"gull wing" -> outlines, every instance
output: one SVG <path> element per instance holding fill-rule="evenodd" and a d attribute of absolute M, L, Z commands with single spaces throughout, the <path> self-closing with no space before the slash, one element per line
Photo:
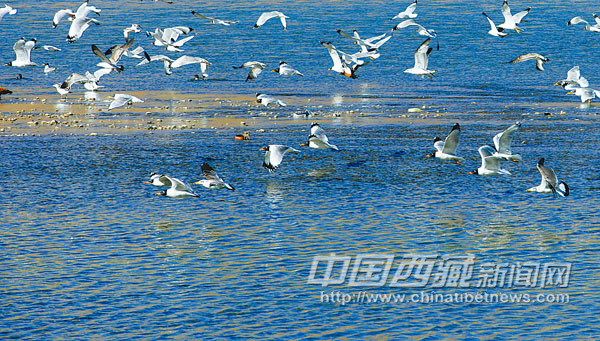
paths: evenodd
<path fill-rule="evenodd" d="M 511 11 L 507 0 L 505 0 L 502 5 L 501 10 L 506 23 L 502 24 L 504 25 L 512 23 L 516 24 L 516 23 L 511 13 Z"/>
<path fill-rule="evenodd" d="M 266 153 L 269 153 L 269 161 L 270 165 L 276 168 L 277 167 L 281 164 L 284 155 L 289 151 L 299 152 L 299 151 L 295 149 L 288 146 L 282 145 L 271 145 L 268 152 Z"/>
<path fill-rule="evenodd" d="M 87 81 L 88 81 L 88 77 L 80 74 L 78 73 L 73 73 L 59 86 L 63 89 L 70 89 L 73 84 L 78 83 L 83 83 Z"/>
<path fill-rule="evenodd" d="M 21 38 L 13 45 L 13 49 L 15 53 L 17 62 L 18 61 L 29 62 L 30 60 L 30 55 L 27 50 L 25 46 L 26 41 L 25 40 Z"/>
<path fill-rule="evenodd" d="M 577 17 L 574 17 L 566 24 L 571 25 L 575 25 L 581 23 L 585 23 L 587 27 L 589 24 L 590 23 L 579 16 L 575 16 Z"/>
<path fill-rule="evenodd" d="M 537 53 L 529 53 L 527 54 L 521 55 L 518 57 L 510 61 L 510 63 L 514 63 L 521 62 L 533 59 L 539 60 L 540 59 L 544 59 L 544 57 Z"/>
<path fill-rule="evenodd" d="M 175 190 L 189 192 L 193 194 L 195 194 L 194 190 L 188 185 L 184 182 L 183 181 L 176 178 L 169 177 L 169 179 L 171 182 L 171 188 L 174 188 Z"/>
<path fill-rule="evenodd" d="M 515 23 L 518 24 L 522 21 L 523 17 L 527 15 L 531 9 L 532 8 L 527 8 L 526 10 L 519 12 L 516 14 L 512 16 Z"/>
<path fill-rule="evenodd" d="M 558 182 L 557 178 L 552 168 L 545 166 L 544 165 L 545 160 L 546 159 L 542 158 L 538 161 L 537 168 L 541 175 L 543 179 L 542 181 L 546 181 L 550 187 L 551 189 L 555 188 Z"/>
<path fill-rule="evenodd" d="M 190 64 L 197 63 L 211 64 L 208 61 L 203 58 L 199 57 L 193 57 L 185 55 L 178 58 L 172 62 L 170 66 L 171 68 L 175 68 Z"/>
<path fill-rule="evenodd" d="M 320 44 L 327 48 L 329 54 L 331 59 L 332 59 L 334 65 L 330 68 L 335 71 L 342 72 L 343 69 L 341 60 L 337 50 L 331 42 L 326 43 L 322 41 L 321 40 Z"/>
<path fill-rule="evenodd" d="M 519 129 L 521 125 L 520 122 L 516 122 L 516 123 L 512 125 L 504 131 L 498 134 L 493 137 L 493 141 L 496 149 L 500 154 L 511 154 L 511 145 L 514 133 Z"/>
<path fill-rule="evenodd" d="M 482 146 L 478 149 L 478 150 L 482 160 L 482 167 L 489 170 L 498 170 L 499 168 L 499 162 L 500 158 L 493 156 L 496 151 L 493 147 L 486 145 Z"/>
<path fill-rule="evenodd" d="M 118 63 L 124 53 L 132 46 L 135 39 L 136 38 L 133 38 L 121 46 L 114 48 L 113 51 L 109 60 L 115 65 Z"/>
<path fill-rule="evenodd" d="M 211 20 L 215 20 L 215 18 L 205 16 L 197 12 L 192 10 L 191 12 L 194 16 L 204 19 Z"/>
<path fill-rule="evenodd" d="M 190 35 L 190 36 L 183 38 L 174 42 L 169 45 L 171 45 L 175 47 L 179 47 L 183 46 L 183 44 L 192 39 L 196 36 L 194 35 Z"/>
<path fill-rule="evenodd" d="M 451 132 L 449 134 L 444 141 L 443 144 L 442 152 L 446 154 L 453 155 L 455 155 L 457 146 L 458 146 L 460 133 L 460 126 L 457 122 L 452 128 Z"/>
<path fill-rule="evenodd" d="M 428 59 L 429 55 L 433 49 L 429 47 L 430 42 L 431 38 L 428 38 L 419 46 L 414 55 L 415 57 L 415 68 L 419 68 L 425 70 L 427 69 L 428 63 Z"/>
<path fill-rule="evenodd" d="M 221 180 L 214 169 L 206 162 L 204 162 L 201 166 L 202 171 L 205 178 L 211 180 Z"/>
<path fill-rule="evenodd" d="M 328 143 L 328 139 L 326 135 L 324 130 L 322 129 L 318 123 L 313 123 L 311 127 L 310 134 L 312 136 L 314 136 L 320 140 L 326 143 Z"/>
<path fill-rule="evenodd" d="M 442 141 L 439 137 L 436 137 L 435 141 L 434 139 L 434 147 L 437 151 L 442 152 L 443 150 L 444 145 L 444 141 Z"/>
<path fill-rule="evenodd" d="M 600 17 L 596 14 L 594 13 L 592 14 L 594 18 L 597 25 L 600 25 Z"/>
<path fill-rule="evenodd" d="M 269 12 L 265 12 L 261 14 L 256 23 L 254 27 L 257 28 L 261 26 L 267 21 L 272 18 L 277 17 L 277 13 L 279 12 L 273 11 Z M 282 20 L 282 23 L 286 21 L 284 20 Z"/>

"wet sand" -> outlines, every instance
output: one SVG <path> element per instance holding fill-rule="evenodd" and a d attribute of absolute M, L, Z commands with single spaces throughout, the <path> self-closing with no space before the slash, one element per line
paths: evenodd
<path fill-rule="evenodd" d="M 312 100 L 309 106 L 298 107 L 293 105 L 286 107 L 273 106 L 265 107 L 254 102 L 254 96 L 244 95 L 194 95 L 171 92 L 154 93 L 150 92 L 135 92 L 131 94 L 146 101 L 108 111 L 108 105 L 111 100 L 111 94 L 100 92 L 89 92 L 84 94 L 70 94 L 66 99 L 56 95 L 21 97 L 6 95 L 0 101 L 0 136 L 17 136 L 59 134 L 108 135 L 135 132 L 145 132 L 152 134 L 161 131 L 207 129 L 230 130 L 232 134 L 240 134 L 244 132 L 260 132 L 265 129 L 288 125 L 305 125 L 313 121 L 332 124 L 376 125 L 387 124 L 404 124 L 408 122 L 416 124 L 434 124 L 456 120 L 456 116 L 465 114 L 447 112 L 444 107 L 399 107 L 395 109 L 388 109 L 375 105 L 367 112 L 358 105 L 359 100 L 347 99 L 343 106 L 333 107 L 328 99 Z M 551 117 L 566 114 L 562 110 L 555 113 L 543 112 L 531 114 Z M 290 104 L 302 102 L 307 100 L 288 96 L 283 99 Z M 489 120 L 489 115 L 471 115 L 470 121 Z M 308 109 L 311 113 L 308 117 L 303 115 Z"/>

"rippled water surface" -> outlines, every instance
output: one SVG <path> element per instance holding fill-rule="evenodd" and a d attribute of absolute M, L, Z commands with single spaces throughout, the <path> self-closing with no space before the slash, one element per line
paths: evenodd
<path fill-rule="evenodd" d="M 52 11 L 76 5 L 68 2 L 10 2 L 21 11 L 2 20 L 1 56 L 7 61 L 14 57 L 10 48 L 18 36 L 37 37 L 37 41 L 65 48 L 60 56 L 34 50 L 34 61 L 47 60 L 62 69 L 57 75 L 40 76 L 39 70 L 2 68 L 6 76 L 22 72 L 26 80 L 7 82 L 17 88 L 52 94 L 51 84 L 73 71 L 91 69 L 97 61 L 88 47 L 92 44 L 111 45 L 122 40 L 120 29 L 136 21 L 146 29 L 184 24 L 195 27 L 198 35 L 185 50 L 211 60 L 209 80 L 194 83 L 183 69 L 167 79 L 160 65 L 106 77 L 104 95 L 130 90 L 175 90 L 185 93 L 253 95 L 258 90 L 291 97 L 288 111 L 311 106 L 311 100 L 320 99 L 323 112 L 357 108 L 372 113 L 405 113 L 410 106 L 431 105 L 443 112 L 439 119 L 373 124 L 352 123 L 343 116 L 321 124 L 340 152 L 308 149 L 285 156 L 282 167 L 272 174 L 261 168 L 263 146 L 273 142 L 295 146 L 306 140 L 310 120 L 298 120 L 282 126 L 264 125 L 265 131 L 244 142 L 233 141 L 234 129 L 203 129 L 150 134 L 6 136 L 0 139 L 0 270 L 0 335 L 4 338 L 61 339 L 201 338 L 344 339 L 437 339 L 444 338 L 585 339 L 598 337 L 600 190 L 599 127 L 597 105 L 580 107 L 578 99 L 551 85 L 578 63 L 593 87 L 598 81 L 597 51 L 600 35 L 565 25 L 575 14 L 591 18 L 596 2 L 510 2 L 516 11 L 532 6 L 521 33 L 501 39 L 484 34 L 489 28 L 481 10 L 501 22 L 500 2 L 424 1 L 418 6 L 419 21 L 439 32 L 440 50 L 433 50 L 429 66 L 440 71 L 432 81 L 401 73 L 412 64 L 412 52 L 424 40 L 409 30 L 393 38 L 382 50 L 382 57 L 361 69 L 359 80 L 346 79 L 326 70 L 331 61 L 317 40 L 330 40 L 349 50 L 357 48 L 334 32 L 339 28 L 375 36 L 391 26 L 389 19 L 407 3 L 314 1 L 232 3 L 105 1 L 96 5 L 103 8 L 100 26 L 90 28 L 79 42 L 69 46 L 64 41 L 66 24 L 50 30 Z M 321 302 L 321 292 L 417 293 L 436 289 L 356 288 L 344 284 L 327 287 L 307 283 L 313 257 L 332 254 L 354 256 L 360 254 L 405 254 L 474 255 L 477 263 L 567 262 L 573 264 L 568 288 L 525 289 L 497 288 L 489 292 L 569 294 L 569 303 L 450 303 L 346 304 Z M 512 148 L 524 157 L 521 163 L 504 164 L 512 176 L 480 177 L 466 174 L 480 165 L 477 148 L 518 119 L 523 123 Z M 190 182 L 198 181 L 202 162 L 209 162 L 237 191 L 197 189 L 201 198 L 173 199 L 156 196 L 157 188 L 143 184 L 151 172 L 163 172 Z M 284 59 L 305 73 L 304 78 L 282 78 L 266 71 L 258 81 L 243 83 L 245 75 L 230 68 L 252 58 L 275 65 Z M 459 152 L 466 159 L 461 165 L 428 159 L 433 136 L 444 136 L 455 121 L 463 127 Z M 541 181 L 535 165 L 541 156 L 570 185 L 572 194 L 564 199 L 525 191 Z M 290 16 L 288 33 L 274 22 L 252 31 L 253 20 L 265 9 L 278 9 Z M 503 64 L 520 53 L 538 51 L 551 57 L 544 72 L 537 71 L 531 63 Z M 230 28 L 208 25 L 187 14 L 192 8 L 211 16 L 241 20 Z M 476 290 L 446 288 L 437 291 L 451 293 Z M 137 39 L 159 54 L 140 34 Z M 548 110 L 554 115 L 534 115 Z"/>

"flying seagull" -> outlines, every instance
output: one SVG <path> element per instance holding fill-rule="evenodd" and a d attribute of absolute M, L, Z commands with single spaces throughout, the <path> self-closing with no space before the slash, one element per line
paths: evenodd
<path fill-rule="evenodd" d="M 503 159 L 494 155 L 496 151 L 493 147 L 486 145 L 479 147 L 479 153 L 481 157 L 482 162 L 481 166 L 477 169 L 468 173 L 468 174 L 489 175 L 501 174 L 510 175 L 510 172 L 504 169 L 500 168 L 499 161 Z"/>
<path fill-rule="evenodd" d="M 450 133 L 443 142 L 441 138 L 437 137 L 434 140 L 434 147 L 436 150 L 435 152 L 425 156 L 428 157 L 434 157 L 438 158 L 442 160 L 452 160 L 457 162 L 464 160 L 464 158 L 456 156 L 456 149 L 459 143 L 460 131 L 461 130 L 460 126 L 457 122 L 452 128 Z"/>
<path fill-rule="evenodd" d="M 193 184 L 198 184 L 210 189 L 218 189 L 227 188 L 228 190 L 235 191 L 234 187 L 225 182 L 220 178 L 216 172 L 208 163 L 204 162 L 201 166 L 202 171 L 205 178 Z"/>
<path fill-rule="evenodd" d="M 289 17 L 278 11 L 273 11 L 269 12 L 265 12 L 261 14 L 254 26 L 255 29 L 260 27 L 261 26 L 267 21 L 272 18 L 279 18 L 284 29 L 285 30 L 287 30 L 287 27 L 286 18 L 290 18 Z"/>
<path fill-rule="evenodd" d="M 204 19 L 209 20 L 209 23 L 212 24 L 222 25 L 227 26 L 238 23 L 238 21 L 226 20 L 218 19 L 206 16 L 203 15 L 193 10 L 190 12 L 195 16 Z"/>
<path fill-rule="evenodd" d="M 0 8 L 0 21 L 2 20 L 5 15 L 13 15 L 17 13 L 17 9 L 15 9 L 8 5 L 4 5 L 6 6 L 2 8 Z"/>
<path fill-rule="evenodd" d="M 415 12 L 417 5 L 417 0 L 414 0 L 414 2 L 408 6 L 405 10 L 399 13 L 390 20 L 398 19 L 415 18 L 418 16 Z"/>
<path fill-rule="evenodd" d="M 287 76 L 294 75 L 302 76 L 304 75 L 297 70 L 288 65 L 285 61 L 281 61 L 278 68 L 274 70 L 272 70 L 272 72 L 276 72 L 280 74 L 281 75 Z"/>
<path fill-rule="evenodd" d="M 420 75 L 424 77 L 432 78 L 436 71 L 427 69 L 428 67 L 429 55 L 434 48 L 429 47 L 431 38 L 427 38 L 418 48 L 414 54 L 415 59 L 415 63 L 413 67 L 408 69 L 404 70 L 404 72 L 416 75 Z"/>
<path fill-rule="evenodd" d="M 584 29 L 585 30 L 592 32 L 600 32 L 600 17 L 594 13 L 593 16 L 596 22 L 596 24 L 592 25 L 590 25 L 588 21 L 585 20 L 579 16 L 573 17 L 568 23 L 568 25 L 575 25 L 580 23 L 584 23 L 585 24 Z"/>
<path fill-rule="evenodd" d="M 569 196 L 570 191 L 568 185 L 563 181 L 559 182 L 555 174 L 554 170 L 544 165 L 545 159 L 541 158 L 537 164 L 537 168 L 540 173 L 542 177 L 540 185 L 531 188 L 526 191 L 530 191 L 544 193 L 552 193 L 556 196 L 557 194 L 563 197 Z"/>
<path fill-rule="evenodd" d="M 195 193 L 193 189 L 188 185 L 182 181 L 176 178 L 171 177 L 167 175 L 163 175 L 171 182 L 170 188 L 161 192 L 155 193 L 155 195 L 160 195 L 167 196 L 173 198 L 198 197 L 200 196 Z"/>
<path fill-rule="evenodd" d="M 144 101 L 134 96 L 126 94 L 115 94 L 114 99 L 110 104 L 108 110 L 111 110 L 115 108 L 121 107 L 125 105 L 130 105 L 133 103 L 140 103 L 144 102 Z"/>
<path fill-rule="evenodd" d="M 526 53 L 528 54 L 521 55 L 518 57 L 510 61 L 510 63 L 516 63 L 525 61 L 529 60 L 533 60 L 532 59 L 536 61 L 536 69 L 540 71 L 544 71 L 543 64 L 544 62 L 548 62 L 550 59 L 537 53 Z"/>
<path fill-rule="evenodd" d="M 288 152 L 298 152 L 300 151 L 285 145 L 270 145 L 259 150 L 266 151 L 264 160 L 262 166 L 266 168 L 271 172 L 278 168 L 282 161 L 284 155 Z"/>
<path fill-rule="evenodd" d="M 256 79 L 261 72 L 262 74 L 262 72 L 266 66 L 266 64 L 260 62 L 254 61 L 249 61 L 242 64 L 242 65 L 238 67 L 234 66 L 233 68 L 236 69 L 245 68 L 249 68 L 250 70 L 246 78 L 246 81 L 254 79 Z"/>
<path fill-rule="evenodd" d="M 324 131 L 316 121 L 311 124 L 310 134 L 308 138 L 308 142 L 301 144 L 301 146 L 309 146 L 310 148 L 323 149 L 330 149 L 339 150 L 337 146 L 329 143 L 328 137 L 326 136 Z"/>
<path fill-rule="evenodd" d="M 579 87 L 585 88 L 589 86 L 589 83 L 586 78 L 581 76 L 579 66 L 574 66 L 568 71 L 566 79 L 560 80 L 555 83 L 555 85 L 560 85 L 566 90 L 570 90 Z"/>
<path fill-rule="evenodd" d="M 521 127 L 521 122 L 517 122 L 505 130 L 497 134 L 493 137 L 493 140 L 496 151 L 493 155 L 500 158 L 511 161 L 518 162 L 522 160 L 521 155 L 512 153 L 511 148 L 514 133 Z"/>
<path fill-rule="evenodd" d="M 481 13 L 487 18 L 487 19 L 490 25 L 490 29 L 488 32 L 489 35 L 500 37 L 504 37 L 508 35 L 508 33 L 502 32 L 505 30 L 502 28 L 498 28 L 490 17 L 484 12 Z"/>
<path fill-rule="evenodd" d="M 31 50 L 35 47 L 36 39 L 32 39 L 27 41 L 23 38 L 21 38 L 12 46 L 16 56 L 16 59 L 6 64 L 8 66 L 22 67 L 31 66 L 37 66 L 36 63 L 31 62 Z"/>

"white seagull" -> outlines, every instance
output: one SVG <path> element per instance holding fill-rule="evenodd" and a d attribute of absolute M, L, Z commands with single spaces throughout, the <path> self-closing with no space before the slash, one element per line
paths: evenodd
<path fill-rule="evenodd" d="M 86 17 L 76 17 L 71 24 L 67 37 L 67 42 L 72 43 L 79 39 L 82 35 L 85 30 L 92 24 L 100 25 L 99 21 L 95 19 Z"/>
<path fill-rule="evenodd" d="M 97 66 L 108 69 L 115 69 L 118 73 L 124 70 L 124 67 L 121 65 L 117 65 L 121 58 L 124 53 L 133 45 L 134 39 L 131 39 L 122 45 L 111 48 L 112 53 L 110 57 L 106 57 L 105 53 L 102 52 L 97 46 L 92 44 L 91 48 L 94 54 L 100 58 L 101 62 L 97 64 Z"/>
<path fill-rule="evenodd" d="M 300 144 L 303 146 L 309 146 L 310 148 L 323 149 L 330 149 L 339 150 L 337 146 L 329 143 L 328 137 L 326 136 L 324 131 L 316 121 L 311 124 L 310 134 L 308 138 L 308 142 Z"/>
<path fill-rule="evenodd" d="M 516 63 L 525 61 L 530 60 L 535 60 L 536 62 L 536 69 L 540 71 L 544 71 L 543 64 L 545 62 L 551 61 L 550 60 L 550 59 L 537 53 L 526 53 L 528 54 L 521 55 L 518 57 L 510 61 L 509 63 Z"/>
<path fill-rule="evenodd" d="M 143 183 L 146 184 L 151 184 L 158 187 L 165 186 L 171 186 L 171 181 L 169 176 L 161 174 L 156 173 L 152 173 L 149 180 Z"/>
<path fill-rule="evenodd" d="M 57 71 L 55 67 L 51 67 L 48 62 L 43 64 L 44 68 L 44 73 L 47 74 L 53 72 Z"/>
<path fill-rule="evenodd" d="M 287 104 L 281 100 L 277 99 L 274 97 L 270 95 L 260 93 L 256 93 L 256 100 L 255 102 L 264 105 L 262 106 L 267 106 L 271 104 L 276 104 L 280 106 L 286 106 Z"/>
<path fill-rule="evenodd" d="M 583 103 L 587 102 L 590 103 L 592 98 L 600 98 L 600 91 L 590 88 L 573 87 L 567 94 L 573 94 L 580 97 L 581 102 Z"/>
<path fill-rule="evenodd" d="M 262 166 L 266 168 L 271 172 L 278 168 L 282 161 L 284 155 L 288 152 L 298 152 L 300 151 L 285 145 L 270 145 L 259 150 L 266 151 L 264 160 Z"/>
<path fill-rule="evenodd" d="M 490 25 L 490 29 L 488 32 L 489 35 L 500 37 L 504 37 L 508 35 L 509 34 L 502 31 L 505 29 L 501 28 L 498 28 L 490 17 L 484 12 L 481 13 L 487 18 L 487 19 Z"/>
<path fill-rule="evenodd" d="M 326 42 L 320 41 L 321 45 L 326 47 L 333 62 L 333 66 L 329 68 L 329 69 L 347 77 L 358 78 L 354 74 L 354 70 L 348 65 L 346 61 L 342 61 L 338 52 L 339 52 L 331 42 Z"/>
<path fill-rule="evenodd" d="M 420 75 L 424 77 L 432 78 L 436 71 L 434 70 L 428 70 L 427 67 L 428 67 L 429 55 L 433 49 L 429 46 L 431 38 L 427 38 L 418 48 L 414 54 L 415 59 L 415 63 L 413 67 L 408 69 L 404 70 L 404 72 L 416 75 Z"/>
<path fill-rule="evenodd" d="M 426 36 L 432 38 L 437 38 L 437 34 L 436 34 L 435 30 L 429 29 L 427 29 L 423 26 L 419 24 L 412 19 L 406 19 L 395 26 L 392 30 L 393 31 L 410 26 L 417 26 L 417 32 L 419 35 Z"/>
<path fill-rule="evenodd" d="M 229 190 L 234 191 L 235 189 L 234 187 L 225 182 L 220 178 L 216 172 L 208 163 L 204 162 L 201 166 L 202 171 L 205 178 L 194 183 L 194 184 L 198 184 L 210 189 L 219 189 L 226 188 Z"/>
<path fill-rule="evenodd" d="M 209 20 L 210 25 L 211 24 L 215 24 L 220 25 L 227 26 L 238 23 L 238 21 L 226 20 L 218 19 L 206 16 L 203 15 L 193 10 L 190 12 L 195 16 L 200 18 Z"/>
<path fill-rule="evenodd" d="M 541 158 L 537 164 L 537 168 L 540 173 L 542 177 L 540 185 L 527 189 L 527 191 L 537 192 L 542 193 L 552 193 L 556 196 L 557 194 L 563 197 L 569 196 L 570 191 L 568 185 L 563 181 L 559 182 L 556 176 L 554 170 L 544 165 L 545 159 Z"/>
<path fill-rule="evenodd" d="M 499 157 L 503 159 L 518 162 L 522 160 L 521 155 L 512 153 L 511 148 L 514 133 L 521 127 L 521 122 L 516 122 L 504 131 L 497 134 L 493 137 L 493 141 L 496 151 L 493 156 Z"/>
<path fill-rule="evenodd" d="M 555 85 L 560 85 L 566 90 L 570 90 L 579 87 L 585 88 L 589 86 L 589 83 L 586 78 L 581 76 L 579 66 L 574 66 L 568 71 L 566 79 L 560 80 L 555 83 Z"/>
<path fill-rule="evenodd" d="M 272 72 L 276 72 L 280 74 L 281 75 L 287 76 L 294 75 L 302 76 L 304 75 L 297 70 L 289 66 L 286 62 L 282 61 L 281 61 L 278 68 L 274 70 L 272 70 Z"/>
<path fill-rule="evenodd" d="M 572 18 L 568 23 L 568 25 L 573 25 L 581 23 L 585 23 L 584 31 L 585 30 L 587 30 L 591 32 L 600 32 L 600 17 L 594 13 L 593 16 L 596 22 L 596 24 L 594 25 L 590 25 L 589 22 L 578 16 Z"/>
<path fill-rule="evenodd" d="M 238 67 L 234 66 L 233 68 L 235 69 L 246 68 L 250 68 L 250 70 L 246 78 L 246 81 L 254 79 L 256 79 L 261 72 L 266 68 L 266 64 L 260 62 L 254 61 L 249 61 L 242 64 L 242 65 Z"/>
<path fill-rule="evenodd" d="M 497 152 L 493 147 L 486 145 L 479 147 L 479 153 L 481 157 L 482 161 L 482 165 L 477 169 L 468 173 L 468 174 L 489 175 L 502 174 L 506 175 L 510 175 L 510 172 L 506 170 L 499 167 L 499 162 L 503 158 L 493 155 Z"/>
<path fill-rule="evenodd" d="M 2 8 L 0 8 L 0 21 L 2 20 L 5 15 L 10 14 L 8 15 L 13 15 L 17 13 L 17 9 L 15 9 L 8 5 L 4 5 L 6 6 Z"/>
<path fill-rule="evenodd" d="M 31 62 L 31 50 L 35 47 L 36 41 L 35 39 L 30 39 L 32 40 L 27 41 L 23 38 L 21 38 L 12 46 L 16 56 L 16 59 L 5 65 L 10 66 L 20 67 L 33 66 L 37 66 L 36 63 Z"/>
<path fill-rule="evenodd" d="M 287 27 L 286 18 L 290 18 L 289 17 L 278 11 L 273 11 L 269 12 L 265 12 L 261 14 L 254 26 L 255 29 L 260 27 L 261 26 L 267 21 L 272 18 L 279 18 L 284 29 L 285 30 L 287 30 Z"/>
<path fill-rule="evenodd" d="M 126 41 L 129 41 L 130 34 L 133 33 L 140 33 L 141 31 L 141 27 L 137 24 L 132 24 L 131 26 L 124 29 L 123 32 L 124 37 Z"/>
<path fill-rule="evenodd" d="M 418 16 L 415 12 L 417 5 L 417 0 L 414 0 L 414 2 L 408 6 L 405 10 L 399 13 L 390 20 L 398 19 L 415 18 Z"/>
<path fill-rule="evenodd" d="M 172 61 L 165 60 L 165 71 L 168 75 L 172 74 L 172 69 L 191 64 L 197 63 L 201 64 L 202 71 L 204 74 L 206 70 L 206 66 L 211 65 L 206 59 L 199 57 L 195 57 L 184 55 Z"/>
<path fill-rule="evenodd" d="M 464 160 L 464 158 L 456 156 L 456 149 L 458 145 L 459 141 L 460 133 L 460 126 L 457 122 L 452 128 L 450 133 L 443 142 L 441 138 L 437 137 L 434 140 L 434 147 L 436 150 L 435 152 L 425 156 L 428 157 L 434 157 L 438 158 L 442 160 L 452 160 L 457 162 Z"/>
<path fill-rule="evenodd" d="M 155 195 L 160 195 L 167 196 L 173 198 L 198 197 L 200 196 L 195 193 L 193 189 L 188 185 L 182 181 L 176 178 L 171 177 L 167 175 L 163 175 L 171 182 L 171 187 L 168 189 L 161 192 L 155 193 Z"/>
<path fill-rule="evenodd" d="M 140 103 L 144 102 L 144 101 L 134 96 L 126 94 L 115 94 L 114 99 L 110 104 L 108 110 L 111 110 L 115 108 L 121 107 L 125 105 L 130 105 L 133 103 Z"/>
<path fill-rule="evenodd" d="M 70 9 L 63 9 L 56 12 L 53 18 L 53 28 L 56 28 L 58 25 L 65 17 L 72 21 L 75 17 L 75 13 Z"/>
<path fill-rule="evenodd" d="M 505 20 L 503 24 L 497 26 L 500 27 L 498 28 L 515 30 L 518 34 L 521 32 L 520 28 L 516 26 L 522 21 L 523 17 L 529 13 L 530 9 L 529 8 L 512 16 L 510 8 L 508 4 L 508 0 L 504 0 L 501 9 L 503 15 Z"/>

